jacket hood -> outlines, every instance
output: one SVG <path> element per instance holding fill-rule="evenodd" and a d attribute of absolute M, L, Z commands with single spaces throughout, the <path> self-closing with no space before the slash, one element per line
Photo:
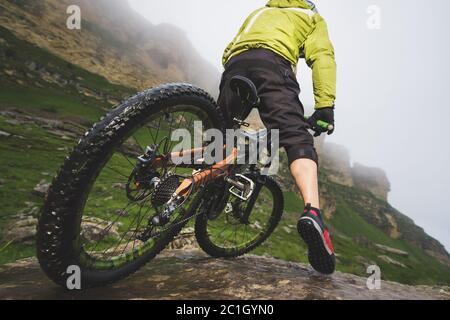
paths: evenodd
<path fill-rule="evenodd" d="M 315 5 L 312 2 L 304 0 L 271 0 L 267 3 L 266 7 L 290 8 L 296 8 L 311 9 L 311 10 L 315 9 Z"/>

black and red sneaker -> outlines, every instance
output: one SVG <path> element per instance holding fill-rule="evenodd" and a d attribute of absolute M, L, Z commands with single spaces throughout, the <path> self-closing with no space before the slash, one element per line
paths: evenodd
<path fill-rule="evenodd" d="M 298 231 L 308 247 L 308 256 L 311 266 L 317 271 L 323 274 L 332 274 L 335 270 L 336 259 L 334 250 L 328 228 L 325 226 L 319 209 L 313 208 L 308 204 L 305 209 L 304 213 L 300 219 L 297 226 Z"/>

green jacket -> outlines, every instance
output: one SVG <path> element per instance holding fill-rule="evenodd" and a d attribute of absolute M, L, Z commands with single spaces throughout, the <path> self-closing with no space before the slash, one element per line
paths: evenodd
<path fill-rule="evenodd" d="M 246 19 L 238 34 L 226 49 L 223 58 L 223 65 L 232 57 L 247 50 L 255 48 L 263 48 L 271 50 L 288 60 L 295 68 L 300 58 L 305 58 L 308 65 L 313 71 L 313 80 L 316 109 L 334 106 L 336 95 L 336 66 L 333 46 L 329 38 L 327 24 L 317 11 L 313 3 L 305 0 L 270 0 L 266 6 L 255 11 Z"/>

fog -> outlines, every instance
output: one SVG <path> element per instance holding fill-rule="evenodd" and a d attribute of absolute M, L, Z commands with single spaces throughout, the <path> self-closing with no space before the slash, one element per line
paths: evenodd
<path fill-rule="evenodd" d="M 450 196 L 450 175 L 447 163 L 450 155 L 450 144 L 448 140 L 450 132 L 450 85 L 448 80 L 450 69 L 449 18 L 450 2 L 446 0 L 435 0 L 427 2 L 415 0 L 315 0 L 317 7 L 328 23 L 330 34 L 335 47 L 338 67 L 337 132 L 327 140 L 346 146 L 350 150 L 352 161 L 383 168 L 391 181 L 390 203 L 411 218 L 450 249 L 450 217 L 446 199 Z M 140 0 L 128 0 L 132 7 L 155 24 L 167 22 L 181 27 L 203 57 L 221 69 L 221 57 L 224 49 L 233 38 L 244 20 L 251 11 L 266 4 L 267 0 L 191 0 L 187 1 L 175 0 L 156 1 Z M 302 61 L 298 75 L 302 91 L 301 98 L 305 105 L 312 106 L 313 100 L 310 71 Z M 368 14 L 367 10 L 370 5 L 377 5 L 381 10 L 381 28 L 374 30 L 367 27 Z"/>

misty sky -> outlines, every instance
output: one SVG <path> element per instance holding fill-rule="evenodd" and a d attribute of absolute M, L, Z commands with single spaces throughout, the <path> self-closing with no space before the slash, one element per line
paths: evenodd
<path fill-rule="evenodd" d="M 450 133 L 450 85 L 448 79 L 450 68 L 449 20 L 450 0 L 433 0 L 426 2 L 415 0 L 316 0 L 319 11 L 327 20 L 331 37 L 335 46 L 338 69 L 337 132 L 328 140 L 348 147 L 351 153 L 352 161 L 383 168 L 387 173 L 392 185 L 390 200 L 391 204 L 407 215 L 450 249 L 450 219 L 448 203 L 450 199 L 450 173 L 448 161 L 450 156 L 450 144 L 448 140 Z M 223 50 L 232 39 L 248 14 L 255 9 L 266 4 L 267 0 L 168 0 L 162 1 L 128 0 L 135 9 L 155 24 L 166 22 L 176 25 L 183 29 L 198 51 L 210 62 L 220 68 Z M 306 106 L 313 106 L 313 100 L 310 71 L 302 61 L 298 74 L 302 92 L 301 98 Z M 367 10 L 370 5 L 377 5 L 381 10 L 381 30 L 370 30 L 367 26 L 368 15 Z"/>

